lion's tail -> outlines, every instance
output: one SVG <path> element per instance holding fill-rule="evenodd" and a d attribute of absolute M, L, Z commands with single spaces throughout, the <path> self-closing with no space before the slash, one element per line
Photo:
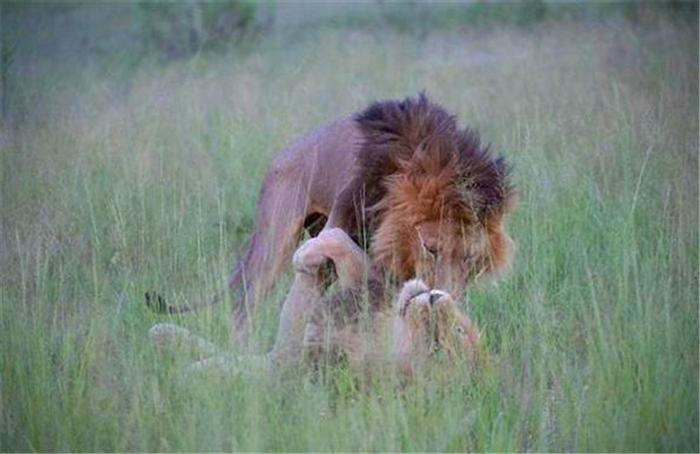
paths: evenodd
<path fill-rule="evenodd" d="M 163 296 L 156 292 L 147 292 L 144 294 L 146 305 L 155 312 L 160 313 L 176 314 L 196 311 L 220 303 L 225 298 L 227 291 L 223 290 L 215 295 L 210 299 L 196 304 L 192 304 L 174 305 L 168 304 Z"/>

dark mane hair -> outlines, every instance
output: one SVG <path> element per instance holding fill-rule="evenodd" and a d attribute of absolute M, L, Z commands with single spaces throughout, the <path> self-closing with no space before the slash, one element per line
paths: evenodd
<path fill-rule="evenodd" d="M 358 237 L 363 236 L 362 232 L 371 233 L 375 228 L 382 211 L 381 203 L 388 191 L 388 181 L 392 175 L 404 173 L 416 175 L 444 176 L 451 179 L 464 210 L 469 211 L 469 217 L 482 222 L 490 215 L 504 212 L 515 191 L 509 181 L 510 170 L 502 156 L 494 157 L 487 147 L 482 147 L 477 133 L 469 129 L 459 129 L 455 117 L 421 93 L 417 98 L 376 102 L 354 117 L 363 135 L 363 142 L 357 158 L 357 167 L 344 204 L 350 210 L 358 228 Z"/>

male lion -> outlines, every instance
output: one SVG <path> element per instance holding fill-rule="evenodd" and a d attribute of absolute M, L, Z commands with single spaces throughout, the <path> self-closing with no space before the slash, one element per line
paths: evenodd
<path fill-rule="evenodd" d="M 231 371 L 250 370 L 254 365 L 277 369 L 300 364 L 318 364 L 321 357 L 333 361 L 343 358 L 358 375 L 368 377 L 386 365 L 395 366 L 402 376 L 410 378 L 425 365 L 436 352 L 444 352 L 448 357 L 465 356 L 474 363 L 481 359 L 478 330 L 468 317 L 459 311 L 452 297 L 444 291 L 429 288 L 423 281 L 417 279 L 406 282 L 393 305 L 385 295 L 382 277 L 366 255 L 344 231 L 336 228 L 322 231 L 318 236 L 305 242 L 294 255 L 295 278 L 284 306 L 296 308 L 292 313 L 282 314 L 283 325 L 271 353 L 263 356 L 239 356 L 223 354 L 213 345 L 172 324 L 157 324 L 149 333 L 158 347 L 194 351 L 201 359 L 189 367 L 191 371 L 220 368 Z M 331 261 L 338 275 L 337 288 L 327 289 L 323 282 L 322 267 Z"/>
<path fill-rule="evenodd" d="M 513 206 L 515 194 L 509 180 L 508 167 L 502 157 L 494 157 L 471 130 L 459 128 L 454 117 L 422 94 L 415 98 L 375 103 L 356 115 L 338 120 L 312 133 L 285 150 L 271 165 L 261 191 L 256 227 L 247 250 L 230 277 L 229 290 L 238 291 L 232 316 L 232 339 L 240 345 L 247 340 L 249 314 L 288 265 L 305 227 L 315 234 L 321 229 L 341 228 L 367 253 L 386 281 L 398 285 L 412 278 L 421 278 L 429 287 L 444 289 L 456 299 L 460 298 L 467 284 L 483 273 L 495 274 L 508 266 L 513 243 L 504 230 L 504 219 Z M 191 309 L 166 305 L 160 297 L 147 295 L 147 302 L 172 313 Z M 285 303 L 282 314 L 295 310 Z M 286 323 L 282 316 L 279 329 Z"/>

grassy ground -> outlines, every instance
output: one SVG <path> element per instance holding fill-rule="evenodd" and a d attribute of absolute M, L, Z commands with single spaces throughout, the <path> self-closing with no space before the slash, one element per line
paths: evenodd
<path fill-rule="evenodd" d="M 413 450 L 698 451 L 698 66 L 697 23 L 651 15 L 631 24 L 620 18 L 588 23 L 545 23 L 533 28 L 496 27 L 471 31 L 436 31 L 420 36 L 367 27 L 308 27 L 302 32 L 275 32 L 244 52 L 205 55 L 165 65 L 146 59 L 134 63 L 123 54 L 67 59 L 22 47 L 13 95 L 19 118 L 12 133 L 4 131 L 0 162 L 0 451 Z M 252 228 L 258 190 L 266 165 L 285 144 L 332 118 L 361 108 L 371 100 L 412 95 L 423 88 L 510 158 L 522 200 L 509 228 L 519 247 L 513 271 L 497 285 L 475 285 L 465 306 L 482 328 L 495 361 L 491 370 L 468 376 L 463 366 L 435 372 L 404 389 L 389 381 L 359 392 L 347 370 L 332 370 L 320 381 L 305 373 L 280 378 L 255 375 L 184 379 L 179 359 L 162 360 L 146 341 L 148 327 L 165 319 L 147 311 L 141 298 L 145 289 L 168 289 L 170 298 L 197 299 L 221 287 Z M 278 308 L 288 283 L 284 281 L 255 317 L 254 350 L 265 352 L 274 340 Z M 228 337 L 226 306 L 174 320 L 223 345 Z"/>

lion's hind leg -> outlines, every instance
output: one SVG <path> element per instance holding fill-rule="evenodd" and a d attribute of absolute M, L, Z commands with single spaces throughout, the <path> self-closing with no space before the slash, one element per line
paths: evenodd
<path fill-rule="evenodd" d="M 171 323 L 160 323 L 152 327 L 149 331 L 149 337 L 158 351 L 162 353 L 198 358 L 195 362 L 185 367 L 185 373 L 189 375 L 210 372 L 218 372 L 233 375 L 244 373 L 260 373 L 269 371 L 270 362 L 268 355 L 238 355 L 225 352 L 215 345 L 203 338 L 193 334 L 188 330 Z"/>

